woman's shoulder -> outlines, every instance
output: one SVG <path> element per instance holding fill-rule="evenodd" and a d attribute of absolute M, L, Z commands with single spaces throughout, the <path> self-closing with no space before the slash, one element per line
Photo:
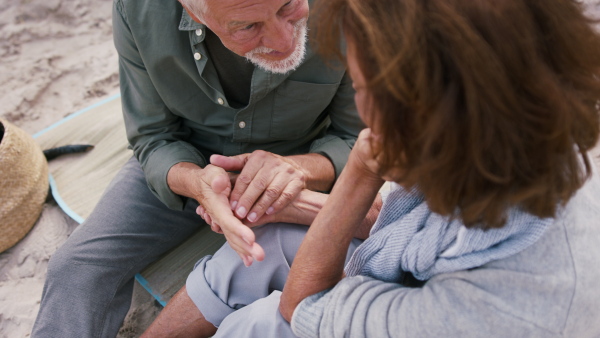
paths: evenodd
<path fill-rule="evenodd" d="M 591 163 L 592 174 L 583 185 L 569 201 L 559 215 L 558 219 L 561 220 L 571 227 L 580 227 L 589 228 L 589 230 L 596 230 L 600 229 L 600 173 L 599 168 L 595 167 L 594 163 Z"/>
<path fill-rule="evenodd" d="M 538 241 L 526 249 L 513 256 L 488 263 L 477 269 L 441 276 L 440 280 L 449 279 L 469 279 L 471 283 L 486 286 L 486 290 L 501 302 L 497 306 L 514 315 L 556 333 L 561 332 L 565 336 L 580 336 L 585 332 L 600 332 L 600 322 L 584 329 L 582 324 L 600 316 L 600 290 L 597 286 L 600 275 L 598 264 L 600 260 L 600 176 L 597 169 L 560 212 Z"/>

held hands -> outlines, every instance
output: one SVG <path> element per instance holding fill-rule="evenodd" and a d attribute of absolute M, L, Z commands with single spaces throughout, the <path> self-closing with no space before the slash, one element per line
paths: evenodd
<path fill-rule="evenodd" d="M 224 234 L 231 247 L 240 255 L 246 266 L 251 265 L 253 260 L 263 261 L 264 257 L 264 250 L 256 243 L 253 231 L 248 228 L 272 222 L 289 220 L 295 222 L 299 218 L 313 219 L 314 215 L 298 208 L 287 208 L 298 196 L 306 185 L 306 176 L 304 172 L 296 162 L 265 151 L 256 151 L 250 154 L 245 154 L 229 157 L 218 155 L 211 155 L 211 165 L 205 166 L 203 178 L 204 186 L 199 206 L 196 211 L 211 227 L 213 231 Z M 285 207 L 288 211 L 280 214 Z M 234 175 L 230 172 L 241 172 Z"/>
<path fill-rule="evenodd" d="M 306 175 L 296 163 L 280 156 L 262 151 L 256 151 L 251 154 L 246 154 L 230 157 L 215 155 L 211 156 L 211 165 L 205 166 L 206 176 L 204 180 L 210 191 L 206 195 L 205 202 L 198 207 L 197 212 L 211 227 L 215 232 L 224 233 L 232 248 L 240 255 L 246 266 L 251 265 L 253 260 L 263 260 L 264 252 L 260 246 L 254 242 L 254 234 L 249 227 L 275 222 L 291 222 L 310 225 L 327 199 L 327 195 L 304 189 L 306 185 Z M 357 177 L 365 178 L 379 186 L 382 184 L 382 179 L 390 179 L 391 175 L 381 175 L 380 167 L 371 145 L 377 139 L 370 129 L 365 129 L 360 134 L 350 155 L 347 166 Z M 356 233 L 361 238 L 368 238 L 368 230 L 373 225 L 369 223 L 363 235 Z M 241 174 L 234 174 L 230 171 L 237 171 Z"/>
<path fill-rule="evenodd" d="M 247 267 L 254 261 L 264 259 L 264 251 L 256 242 L 251 227 L 273 222 L 289 222 L 311 224 L 324 202 L 327 195 L 305 190 L 307 174 L 293 161 L 265 151 L 256 151 L 250 154 L 245 154 L 229 157 L 213 154 L 210 159 L 211 164 L 204 168 L 203 182 L 205 187 L 197 212 L 211 227 L 213 231 L 224 234 L 232 247 L 240 256 Z M 367 178 L 377 184 L 383 179 L 389 180 L 395 175 L 382 175 L 379 164 L 371 146 L 376 137 L 369 129 L 364 129 L 360 134 L 350 155 L 347 165 L 358 177 Z M 236 175 L 230 172 L 241 172 Z"/>
<path fill-rule="evenodd" d="M 230 206 L 236 216 L 252 226 L 259 225 L 258 221 L 261 217 L 274 215 L 291 203 L 306 186 L 306 174 L 295 162 L 279 155 L 259 150 L 252 153 L 228 157 L 220 155 L 212 155 L 210 159 L 212 165 L 217 166 L 229 172 L 240 172 L 235 181 L 229 200 Z M 265 224 L 261 220 L 260 224 Z"/>

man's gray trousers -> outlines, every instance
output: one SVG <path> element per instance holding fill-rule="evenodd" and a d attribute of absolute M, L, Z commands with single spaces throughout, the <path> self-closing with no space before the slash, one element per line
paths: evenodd
<path fill-rule="evenodd" d="M 176 211 L 169 209 L 153 195 L 147 186 L 144 174 L 137 160 L 132 157 L 114 178 L 91 215 L 74 231 L 63 246 L 56 251 L 50 260 L 39 313 L 34 326 L 32 337 L 54 337 L 115 337 L 130 306 L 135 274 L 154 261 L 162 254 L 184 241 L 205 224 L 195 212 L 198 203 L 189 199 L 184 211 Z"/>

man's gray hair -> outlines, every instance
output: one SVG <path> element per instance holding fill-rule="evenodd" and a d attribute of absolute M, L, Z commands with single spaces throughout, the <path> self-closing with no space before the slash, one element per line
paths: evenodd
<path fill-rule="evenodd" d="M 194 15 L 200 20 L 204 20 L 204 16 L 206 15 L 208 7 L 207 4 L 207 0 L 179 0 L 182 5 Z"/>

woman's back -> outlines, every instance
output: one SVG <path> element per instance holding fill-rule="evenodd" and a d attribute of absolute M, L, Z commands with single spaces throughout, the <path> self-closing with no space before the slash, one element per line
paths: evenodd
<path fill-rule="evenodd" d="M 513 256 L 489 263 L 476 269 L 438 276 L 429 281 L 427 288 L 436 289 L 439 285 L 452 284 L 455 291 L 457 287 L 466 299 L 447 305 L 456 307 L 456 319 L 447 321 L 444 329 L 447 334 L 449 326 L 455 326 L 458 331 L 467 328 L 460 325 L 473 325 L 476 317 L 484 324 L 479 332 L 475 326 L 467 330 L 471 336 L 480 336 L 486 331 L 482 328 L 494 328 L 497 332 L 488 332 L 494 336 L 551 337 L 596 337 L 600 331 L 600 289 L 597 284 L 600 279 L 600 246 L 598 242 L 600 234 L 600 176 L 597 169 L 593 175 L 558 214 L 555 221 L 535 244 Z M 461 311 L 461 304 L 474 310 L 469 316 Z M 464 318 L 470 318 L 471 324 L 466 323 Z"/>
<path fill-rule="evenodd" d="M 596 169 L 594 174 L 574 196 L 538 241 L 518 254 L 486 264 L 474 269 L 436 275 L 419 288 L 410 288 L 364 276 L 349 277 L 344 279 L 322 299 L 317 295 L 310 301 L 302 305 L 294 320 L 296 329 L 326 337 L 342 332 L 351 337 L 434 337 L 438 336 L 457 337 L 597 337 L 600 332 L 600 289 L 597 284 L 600 279 L 600 248 L 597 244 L 600 233 L 600 175 Z M 316 313 L 322 313 L 321 320 L 316 320 Z"/>

